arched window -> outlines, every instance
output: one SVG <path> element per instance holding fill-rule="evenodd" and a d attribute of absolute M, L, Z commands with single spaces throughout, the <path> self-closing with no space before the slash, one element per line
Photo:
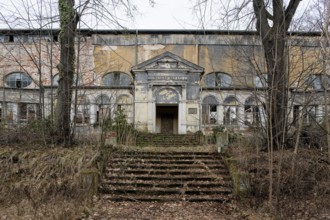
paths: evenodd
<path fill-rule="evenodd" d="M 86 95 L 81 95 L 77 97 L 77 113 L 75 119 L 77 124 L 78 123 L 89 123 L 90 115 L 90 103 Z"/>
<path fill-rule="evenodd" d="M 256 98 L 256 97 L 251 96 L 246 99 L 244 107 L 245 116 L 244 117 L 244 124 L 250 126 L 260 126 L 261 118 L 261 112 L 262 105 L 261 101 Z"/>
<path fill-rule="evenodd" d="M 110 105 L 110 98 L 106 95 L 103 94 L 99 96 L 98 97 L 96 100 L 97 105 L 103 105 L 101 106 L 106 105 Z"/>
<path fill-rule="evenodd" d="M 26 74 L 22 72 L 13 72 L 6 77 L 5 81 L 8 87 L 9 86 L 11 88 L 24 88 L 28 86 L 32 83 L 32 79 Z"/>
<path fill-rule="evenodd" d="M 202 120 L 203 124 L 216 124 L 217 122 L 218 115 L 217 114 L 217 107 L 218 103 L 215 97 L 211 96 L 208 96 L 204 98 L 202 102 Z"/>
<path fill-rule="evenodd" d="M 57 75 L 53 76 L 52 83 L 53 86 L 58 86 L 59 76 L 59 74 L 55 74 Z"/>
<path fill-rule="evenodd" d="M 227 125 L 232 126 L 236 126 L 238 123 L 238 102 L 237 98 L 233 96 L 228 96 L 224 101 L 224 124 Z"/>
<path fill-rule="evenodd" d="M 213 73 L 211 73 L 204 76 L 204 82 L 206 87 L 213 87 L 228 88 L 232 87 L 232 77 L 229 75 L 225 73 L 217 72 Z"/>
<path fill-rule="evenodd" d="M 232 79 L 230 75 L 223 73 L 216 73 L 217 85 L 218 86 L 223 88 L 227 88 L 232 87 Z"/>
<path fill-rule="evenodd" d="M 58 86 L 59 84 L 59 74 L 55 74 L 57 75 L 53 76 L 52 83 L 53 86 Z M 73 79 L 73 84 L 71 85 L 75 86 L 76 85 L 77 75 L 78 74 L 74 74 Z M 81 83 L 81 77 L 79 77 L 78 81 L 78 85 L 82 84 Z"/>
<path fill-rule="evenodd" d="M 312 75 L 308 75 L 305 81 L 305 86 L 306 84 L 307 88 L 315 90 L 322 90 L 326 87 L 329 88 L 330 86 L 330 76 L 326 75 L 314 74 L 310 74 Z"/>
<path fill-rule="evenodd" d="M 255 78 L 255 87 L 258 88 L 266 88 L 269 86 L 267 85 L 268 75 L 266 74 L 259 74 L 261 75 L 257 75 Z"/>
<path fill-rule="evenodd" d="M 128 74 L 121 72 L 113 72 L 106 74 L 103 78 L 103 85 L 106 86 L 128 86 L 132 85 L 132 79 Z"/>

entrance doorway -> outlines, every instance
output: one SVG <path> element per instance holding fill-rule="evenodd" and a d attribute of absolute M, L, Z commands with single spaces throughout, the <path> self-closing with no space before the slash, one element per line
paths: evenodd
<path fill-rule="evenodd" d="M 156 106 L 156 129 L 157 133 L 172 134 L 178 134 L 178 107 L 177 105 L 173 106 L 165 106 L 159 105 L 161 106 Z"/>

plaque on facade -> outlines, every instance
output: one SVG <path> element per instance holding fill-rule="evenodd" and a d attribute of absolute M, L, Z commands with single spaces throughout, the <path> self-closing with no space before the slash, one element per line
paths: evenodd
<path fill-rule="evenodd" d="M 148 80 L 153 81 L 185 81 L 187 80 L 187 76 L 164 76 L 161 75 L 157 76 L 148 76 Z"/>
<path fill-rule="evenodd" d="M 188 108 L 188 114 L 197 114 L 197 108 Z"/>

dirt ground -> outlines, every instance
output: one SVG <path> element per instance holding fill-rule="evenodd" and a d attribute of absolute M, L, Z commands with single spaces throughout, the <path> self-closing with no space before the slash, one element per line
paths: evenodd
<path fill-rule="evenodd" d="M 230 203 L 204 202 L 197 203 L 193 202 L 167 202 L 163 203 L 159 202 L 113 202 L 101 199 L 95 199 L 94 203 L 95 205 L 90 216 L 83 220 L 105 220 L 109 219 L 122 220 L 132 219 L 143 220 L 202 220 L 219 219 L 223 220 L 242 219 L 253 219 L 257 220 L 272 219 L 265 216 L 257 215 L 254 213 L 249 213 L 238 209 L 234 202 Z"/>

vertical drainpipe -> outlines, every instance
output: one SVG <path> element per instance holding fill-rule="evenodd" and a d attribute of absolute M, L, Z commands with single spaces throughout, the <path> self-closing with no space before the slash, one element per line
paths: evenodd
<path fill-rule="evenodd" d="M 6 119 L 7 117 L 7 113 L 6 98 L 6 92 L 5 81 L 5 77 L 3 77 L 3 95 L 2 110 L 2 116 L 3 122 L 7 123 Z"/>
<path fill-rule="evenodd" d="M 200 77 L 199 84 L 200 91 L 199 100 L 199 131 L 203 130 L 202 129 L 202 106 L 201 97 L 202 93 L 201 82 L 202 77 Z M 199 41 L 196 45 L 196 61 L 198 66 L 200 65 L 199 61 L 200 61 L 199 57 L 200 47 Z"/>
<path fill-rule="evenodd" d="M 139 64 L 138 63 L 138 30 L 136 30 L 135 39 L 135 65 Z"/>
<path fill-rule="evenodd" d="M 138 30 L 136 30 L 135 37 L 135 64 L 133 65 L 137 65 L 138 63 Z M 133 123 L 135 128 L 136 128 L 135 119 L 135 95 L 136 95 L 134 90 L 133 101 L 133 108 L 132 106 L 133 112 L 132 111 L 133 117 Z M 134 88 L 133 88 L 135 91 L 135 77 L 132 79 L 134 79 L 133 86 L 134 84 Z"/>

